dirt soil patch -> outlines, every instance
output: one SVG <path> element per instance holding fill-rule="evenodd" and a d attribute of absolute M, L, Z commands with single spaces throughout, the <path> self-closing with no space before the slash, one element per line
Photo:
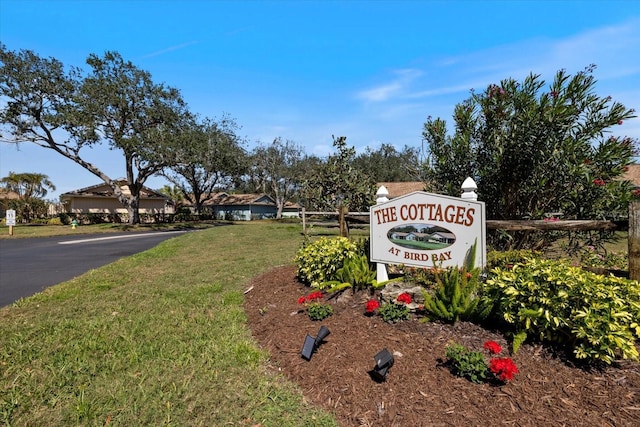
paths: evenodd
<path fill-rule="evenodd" d="M 601 370 L 588 371 L 575 366 L 540 345 L 524 345 L 512 357 L 519 370 L 513 381 L 503 385 L 477 384 L 455 376 L 443 364 L 446 345 L 453 341 L 480 352 L 485 341 L 494 340 L 507 349 L 507 343 L 502 334 L 465 322 L 448 325 L 437 323 L 423 323 L 415 319 L 395 324 L 384 323 L 378 316 L 370 317 L 365 315 L 364 305 L 369 295 L 364 292 L 333 301 L 335 314 L 321 322 L 312 322 L 297 302 L 297 298 L 308 293 L 310 289 L 297 282 L 294 265 L 277 268 L 253 279 L 245 303 L 250 328 L 256 340 L 271 356 L 271 368 L 298 384 L 307 400 L 335 414 L 341 426 L 467 426 L 490 425 L 539 426 L 640 426 L 640 363 L 624 361 Z M 384 348 L 395 354 L 395 362 L 385 382 L 375 382 L 369 374 L 375 364 L 373 356 Z M 328 327 L 331 333 L 308 362 L 300 356 L 306 334 L 316 336 L 321 325 Z"/>

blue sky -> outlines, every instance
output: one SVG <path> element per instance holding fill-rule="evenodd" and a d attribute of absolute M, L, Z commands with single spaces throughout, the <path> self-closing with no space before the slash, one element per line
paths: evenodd
<path fill-rule="evenodd" d="M 468 97 L 470 88 L 482 89 L 505 78 L 523 79 L 530 73 L 541 74 L 548 82 L 561 67 L 572 73 L 596 63 L 597 92 L 640 111 L 640 0 L 455 1 L 210 1 L 200 0 L 164 1 L 0 0 L 0 41 L 11 50 L 29 49 L 44 57 L 54 57 L 66 64 L 86 68 L 87 55 L 115 51 L 152 75 L 154 81 L 178 88 L 194 113 L 213 118 L 227 114 L 235 118 L 250 150 L 259 141 L 267 144 L 277 137 L 293 140 L 311 154 L 324 156 L 332 152 L 332 136 L 347 135 L 347 142 L 359 151 L 385 143 L 398 147 L 421 147 L 421 130 L 427 116 L 450 119 L 455 105 Z M 12 171 L 46 173 L 57 188 L 48 198 L 96 183 L 100 180 L 76 164 L 47 149 L 23 143 L 17 148 L 0 142 L 0 177 Z M 124 164 L 119 153 L 95 148 L 85 155 L 114 178 L 124 176 Z M 640 119 L 635 118 L 614 129 L 616 134 L 640 138 Z M 166 181 L 154 177 L 146 185 L 159 189 Z"/>

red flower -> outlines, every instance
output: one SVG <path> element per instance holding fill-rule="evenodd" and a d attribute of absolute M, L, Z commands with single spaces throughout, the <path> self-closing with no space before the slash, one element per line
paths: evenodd
<path fill-rule="evenodd" d="M 622 119 L 621 121 L 620 119 L 618 122 L 618 125 L 622 125 L 623 123 Z"/>
<path fill-rule="evenodd" d="M 413 301 L 412 300 L 411 296 L 407 293 L 402 293 L 397 297 L 397 301 L 400 302 L 402 302 L 408 304 L 409 304 Z"/>
<path fill-rule="evenodd" d="M 501 352 L 502 350 L 501 346 L 496 342 L 494 341 L 486 341 L 484 344 L 484 349 L 488 350 L 491 354 L 497 354 Z"/>
<path fill-rule="evenodd" d="M 367 313 L 371 313 L 373 312 L 380 307 L 380 303 L 376 300 L 368 300 L 366 304 L 366 308 L 365 308 Z"/>
<path fill-rule="evenodd" d="M 514 375 L 518 373 L 517 367 L 511 358 L 494 358 L 490 360 L 489 367 L 490 371 L 497 376 L 500 380 L 505 381 L 513 379 Z"/>
<path fill-rule="evenodd" d="M 312 293 L 307 296 L 307 300 L 311 301 L 317 299 L 319 299 L 323 297 L 323 295 L 321 291 L 317 291 Z"/>
<path fill-rule="evenodd" d="M 312 301 L 323 297 L 323 295 L 321 291 L 315 291 L 306 296 L 307 297 L 303 296 L 298 298 L 298 304 L 303 304 L 306 302 L 310 302 Z"/>
<path fill-rule="evenodd" d="M 601 179 L 594 179 L 593 182 L 596 186 L 602 186 L 606 185 L 605 181 Z"/>

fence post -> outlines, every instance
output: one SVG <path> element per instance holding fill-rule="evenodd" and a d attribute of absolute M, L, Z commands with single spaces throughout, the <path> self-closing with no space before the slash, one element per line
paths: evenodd
<path fill-rule="evenodd" d="M 464 191 L 461 195 L 461 199 L 468 200 L 477 201 L 478 197 L 475 191 L 478 187 L 474 180 L 470 177 L 467 177 L 462 184 L 460 188 Z"/>
<path fill-rule="evenodd" d="M 344 205 L 340 204 L 338 214 L 339 218 L 339 222 L 340 236 L 344 237 L 348 237 L 349 236 L 348 227 L 347 227 L 345 215 L 346 215 L 348 211 L 348 207 Z"/>
<path fill-rule="evenodd" d="M 629 205 L 629 216 L 628 239 L 628 246 L 629 278 L 632 280 L 640 280 L 640 201 L 632 201 Z"/>
<path fill-rule="evenodd" d="M 305 207 L 302 207 L 302 220 L 303 234 L 306 234 L 306 212 Z"/>
<path fill-rule="evenodd" d="M 387 271 L 386 264 L 382 263 L 376 263 L 376 279 L 378 283 L 384 282 L 389 280 Z M 380 204 L 389 201 L 388 197 L 389 193 L 385 186 L 381 186 L 376 193 L 376 204 Z M 371 225 L 370 227 L 370 234 L 371 232 Z"/>

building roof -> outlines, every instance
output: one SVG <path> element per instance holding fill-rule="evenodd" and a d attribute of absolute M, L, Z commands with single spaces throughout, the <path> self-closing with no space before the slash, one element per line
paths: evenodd
<path fill-rule="evenodd" d="M 419 191 L 425 191 L 425 186 L 424 182 L 418 181 L 414 181 L 412 182 L 380 182 L 376 184 L 377 188 L 384 186 L 389 193 L 388 198 L 391 199 L 408 194 L 412 192 Z"/>
<path fill-rule="evenodd" d="M 0 188 L 0 199 L 8 200 L 12 200 L 19 199 L 20 197 L 18 193 L 11 191 L 10 191 L 5 188 Z"/>
<path fill-rule="evenodd" d="M 241 194 L 231 194 L 224 192 L 220 192 L 212 195 L 212 198 L 203 203 L 204 206 L 240 206 L 253 205 L 274 206 L 276 201 L 266 194 L 251 193 Z M 290 202 L 285 202 L 285 208 L 299 208 L 298 204 Z"/>
<path fill-rule="evenodd" d="M 256 194 L 252 193 L 246 194 L 231 194 L 224 192 L 220 192 L 212 195 L 210 199 L 204 202 L 204 205 L 272 205 L 276 203 L 272 198 L 265 194 Z"/>
<path fill-rule="evenodd" d="M 640 164 L 632 164 L 628 166 L 626 171 L 621 176 L 622 180 L 630 181 L 634 187 L 640 187 Z"/>
<path fill-rule="evenodd" d="M 93 197 L 114 198 L 115 196 L 112 188 L 105 183 L 102 183 L 91 186 L 82 188 L 64 193 L 59 197 L 62 199 L 73 197 Z M 149 199 L 168 199 L 168 197 L 147 187 L 143 187 L 140 192 L 140 198 Z M 125 180 L 117 180 L 124 194 L 130 195 L 129 188 Z"/>

